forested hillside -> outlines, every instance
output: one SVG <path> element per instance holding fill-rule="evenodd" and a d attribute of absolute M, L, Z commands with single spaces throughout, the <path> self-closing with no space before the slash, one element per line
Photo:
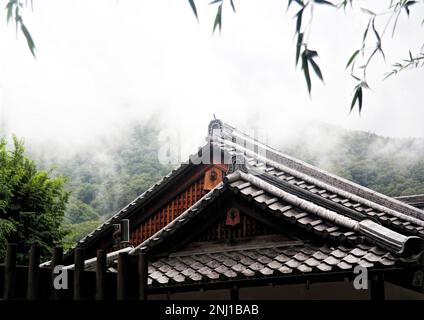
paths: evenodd
<path fill-rule="evenodd" d="M 115 139 L 102 139 L 97 146 L 91 146 L 81 151 L 77 151 L 71 156 L 50 158 L 47 151 L 40 154 L 34 150 L 35 156 L 44 167 L 49 168 L 54 167 L 56 173 L 69 177 L 65 188 L 70 191 L 70 195 L 65 217 L 65 227 L 70 231 L 65 238 L 65 245 L 70 246 L 76 241 L 95 228 L 105 219 L 133 200 L 171 170 L 171 166 L 162 165 L 158 160 L 157 153 L 158 147 L 157 138 L 159 129 L 150 124 L 133 123 L 125 133 Z"/>
<path fill-rule="evenodd" d="M 411 138 L 405 139 L 400 139 L 384 137 L 368 132 L 346 130 L 333 126 L 321 124 L 313 124 L 304 130 L 297 138 L 283 144 L 281 148 L 286 153 L 331 172 L 365 186 L 390 196 L 397 196 L 424 193 L 424 139 Z"/>
<path fill-rule="evenodd" d="M 70 245 L 97 226 L 103 220 L 122 208 L 173 168 L 160 164 L 157 156 L 158 145 L 157 138 L 159 129 L 150 122 L 148 124 L 133 124 L 127 132 L 117 139 L 109 142 L 102 141 L 98 147 L 92 147 L 80 152 L 76 152 L 72 157 L 60 160 L 48 161 L 48 155 L 39 160 L 48 168 L 53 162 L 58 173 L 68 176 L 67 188 L 71 193 L 66 212 L 66 226 L 70 231 L 65 242 Z M 391 196 L 424 193 L 424 141 L 420 139 L 400 139 L 386 138 L 371 133 L 346 130 L 322 124 L 310 124 L 301 133 L 278 145 L 283 152 L 368 187 Z"/>

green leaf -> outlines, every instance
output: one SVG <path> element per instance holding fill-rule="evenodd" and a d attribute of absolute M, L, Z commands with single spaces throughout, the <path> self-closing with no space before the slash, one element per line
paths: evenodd
<path fill-rule="evenodd" d="M 296 46 L 296 63 L 295 65 L 297 66 L 299 60 L 301 47 L 303 43 L 303 33 L 299 33 Z"/>
<path fill-rule="evenodd" d="M 350 112 L 352 111 L 357 101 L 358 103 L 359 113 L 361 113 L 362 107 L 362 87 L 361 85 L 357 85 L 356 88 L 355 93 L 353 97 L 351 105 Z"/>
<path fill-rule="evenodd" d="M 348 62 L 345 68 L 346 69 L 351 65 L 360 51 L 361 50 L 356 50 L 352 55 L 348 61 Z"/>
<path fill-rule="evenodd" d="M 358 86 L 357 85 L 355 92 L 351 103 L 350 112 L 352 111 L 355 105 L 358 98 L 359 91 L 357 91 L 361 88 Z"/>
<path fill-rule="evenodd" d="M 233 0 L 230 0 L 230 3 L 234 13 L 236 13 L 236 11 Z"/>
<path fill-rule="evenodd" d="M 7 11 L 7 23 L 9 23 L 9 22 L 12 17 L 13 13 L 13 9 L 16 4 L 17 0 L 11 0 L 7 3 L 6 7 Z"/>
<path fill-rule="evenodd" d="M 309 61 L 315 73 L 321 80 L 322 81 L 324 82 L 321 70 L 320 69 L 316 62 L 311 58 L 310 57 Z"/>
<path fill-rule="evenodd" d="M 300 33 L 301 26 L 302 22 L 302 18 L 304 7 L 296 14 L 297 19 L 296 22 L 296 33 Z"/>
<path fill-rule="evenodd" d="M 314 0 L 315 3 L 329 5 L 334 7 L 336 6 L 332 3 L 328 1 L 324 0 Z"/>
<path fill-rule="evenodd" d="M 302 53 L 302 68 L 304 72 L 304 75 L 307 85 L 308 92 L 310 95 L 311 91 L 311 82 L 309 70 L 308 61 L 307 57 L 305 53 L 306 52 Z"/>
<path fill-rule="evenodd" d="M 410 15 L 410 12 L 409 7 L 417 3 L 417 1 L 414 1 L 410 0 L 412 1 L 407 1 L 404 5 L 405 10 L 408 16 Z"/>
<path fill-rule="evenodd" d="M 218 7 L 217 13 L 216 15 L 214 24 L 213 29 L 213 33 L 214 33 L 217 26 L 219 26 L 219 30 L 221 33 L 222 17 L 222 2 Z"/>
<path fill-rule="evenodd" d="M 25 25 L 21 22 L 21 30 L 25 37 L 27 41 L 28 46 L 31 52 L 35 59 L 36 56 L 35 53 L 35 45 L 33 40 L 30 34 Z"/>
<path fill-rule="evenodd" d="M 362 87 L 361 87 L 357 90 L 359 91 L 358 96 L 359 112 L 360 114 L 362 110 Z"/>
<path fill-rule="evenodd" d="M 198 20 L 198 15 L 196 6 L 194 2 L 194 0 L 188 0 L 194 14 L 197 20 Z"/>

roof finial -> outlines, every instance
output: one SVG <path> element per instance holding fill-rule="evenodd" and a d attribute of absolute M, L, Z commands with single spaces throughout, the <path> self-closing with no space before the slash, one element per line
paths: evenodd
<path fill-rule="evenodd" d="M 216 120 L 216 118 L 215 114 L 213 114 L 214 120 Z"/>
<path fill-rule="evenodd" d="M 208 129 L 208 133 L 209 137 L 212 137 L 214 135 L 220 135 L 222 132 L 224 126 L 222 122 L 218 118 L 217 120 L 214 113 L 214 120 L 212 120 L 209 124 Z"/>

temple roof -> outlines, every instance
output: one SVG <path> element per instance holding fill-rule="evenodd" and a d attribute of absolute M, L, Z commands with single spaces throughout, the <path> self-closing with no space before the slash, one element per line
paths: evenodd
<path fill-rule="evenodd" d="M 262 252 L 263 248 L 255 249 L 256 255 L 267 257 L 262 263 L 250 257 L 254 263 L 260 263 L 262 267 L 254 272 L 265 273 L 282 269 L 308 272 L 314 268 L 324 272 L 339 267 L 348 269 L 356 264 L 379 263 L 383 266 L 391 266 L 397 258 L 415 256 L 424 250 L 424 211 L 410 205 L 402 199 L 394 199 L 322 170 L 286 155 L 252 138 L 219 120 L 213 120 L 209 125 L 207 144 L 176 169 L 117 213 L 79 242 L 77 246 L 83 246 L 139 207 L 148 199 L 162 190 L 169 182 L 186 171 L 191 166 L 211 158 L 209 153 L 218 154 L 218 162 L 229 163 L 230 170 L 224 181 L 204 196 L 195 204 L 155 234 L 136 247 L 128 250 L 132 254 L 149 251 L 159 244 L 168 241 L 176 231 L 184 230 L 189 224 L 190 220 L 204 213 L 206 207 L 226 192 L 255 204 L 265 216 L 270 214 L 297 227 L 305 230 L 325 240 L 335 241 L 329 246 L 318 247 L 304 243 L 297 245 L 298 253 L 306 251 L 311 252 L 304 261 L 293 258 L 300 263 L 288 265 L 283 264 L 277 258 L 282 252 L 277 245 L 268 255 Z M 152 264 L 150 278 L 152 283 L 164 277 L 171 278 Z M 336 264 L 329 264 L 324 261 L 335 252 L 344 252 Z M 202 260 L 204 268 L 212 259 L 209 255 L 194 254 Z M 173 261 L 169 256 L 159 259 L 158 264 L 172 266 Z M 239 271 L 234 270 L 234 266 L 227 266 L 226 271 L 230 277 L 242 272 L 242 265 Z M 211 273 L 205 269 L 206 276 L 215 277 L 216 270 Z M 235 255 L 243 256 L 246 252 L 232 250 Z M 365 257 L 372 252 L 374 261 L 369 261 Z M 179 280 L 181 271 L 177 270 L 173 273 Z M 327 258 L 316 261 L 314 254 Z M 274 262 L 274 266 L 282 265 L 273 269 L 268 265 Z M 316 265 L 306 264 L 306 260 Z"/>

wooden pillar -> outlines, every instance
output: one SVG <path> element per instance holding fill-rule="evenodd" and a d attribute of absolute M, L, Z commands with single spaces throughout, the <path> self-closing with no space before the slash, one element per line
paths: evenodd
<path fill-rule="evenodd" d="M 4 286 L 3 299 L 8 300 L 13 298 L 15 293 L 16 271 L 16 262 L 17 244 L 13 243 L 8 243 L 7 245 L 5 265 L 4 278 Z"/>
<path fill-rule="evenodd" d="M 55 247 L 52 252 L 51 273 L 52 273 L 51 282 L 51 293 L 50 298 L 53 300 L 60 300 L 62 297 L 61 290 L 56 290 L 54 286 L 54 280 L 55 278 L 58 274 L 53 273 L 56 266 L 63 265 L 63 249 L 60 247 Z"/>
<path fill-rule="evenodd" d="M 120 300 L 126 300 L 128 297 L 127 271 L 128 267 L 128 254 L 125 252 L 123 252 L 118 254 L 118 264 L 117 285 L 117 299 Z"/>
<path fill-rule="evenodd" d="M 385 299 L 385 295 L 384 276 L 381 274 L 371 275 L 370 286 L 370 292 L 371 300 L 383 300 Z"/>
<path fill-rule="evenodd" d="M 96 273 L 96 300 L 104 300 L 105 298 L 105 287 L 106 281 L 107 259 L 107 254 L 105 250 L 98 250 L 97 252 Z"/>
<path fill-rule="evenodd" d="M 73 289 L 74 287 L 73 298 L 75 300 L 82 300 L 84 292 L 83 293 L 84 285 L 83 279 L 84 273 L 84 256 L 83 249 L 79 248 L 76 248 L 74 254 L 74 283 Z"/>
<path fill-rule="evenodd" d="M 230 293 L 230 300 L 233 301 L 238 301 L 239 299 L 239 291 L 237 286 L 233 286 L 232 288 L 231 286 Z"/>
<path fill-rule="evenodd" d="M 40 252 L 40 248 L 35 245 L 30 246 L 29 257 L 28 274 L 27 293 L 27 300 L 35 300 L 39 299 L 39 276 Z"/>
<path fill-rule="evenodd" d="M 139 284 L 139 300 L 143 300 L 143 301 L 147 300 L 148 279 L 148 257 L 146 253 L 140 253 L 138 256 L 138 264 Z"/>

